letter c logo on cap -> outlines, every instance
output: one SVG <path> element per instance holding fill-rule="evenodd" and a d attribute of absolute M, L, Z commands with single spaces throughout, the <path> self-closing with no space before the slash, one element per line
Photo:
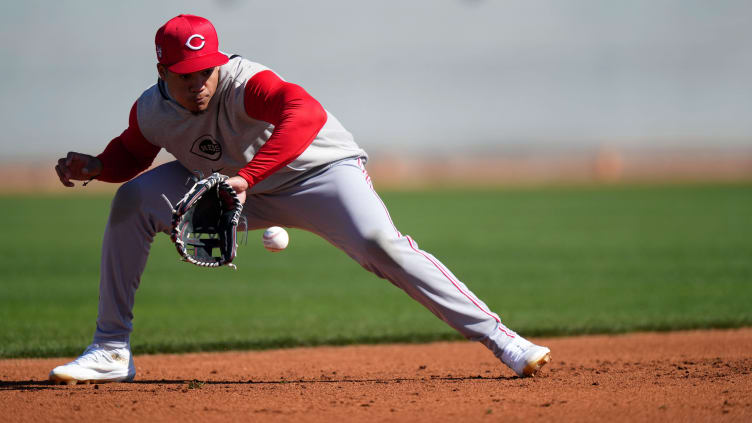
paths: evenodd
<path fill-rule="evenodd" d="M 205 40 L 203 36 L 199 34 L 192 34 L 187 40 L 185 44 L 189 49 L 194 50 L 199 50 L 203 48 L 205 44 Z M 198 46 L 194 46 L 191 41 L 196 38 L 197 38 L 201 40 L 200 44 Z"/>

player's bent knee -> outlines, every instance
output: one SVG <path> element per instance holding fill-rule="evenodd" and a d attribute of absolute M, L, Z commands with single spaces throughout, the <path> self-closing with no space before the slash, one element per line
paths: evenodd
<path fill-rule="evenodd" d="M 112 201 L 110 215 L 110 224 L 113 225 L 120 223 L 135 213 L 140 213 L 141 209 L 143 192 L 138 180 L 132 180 L 119 187 Z"/>

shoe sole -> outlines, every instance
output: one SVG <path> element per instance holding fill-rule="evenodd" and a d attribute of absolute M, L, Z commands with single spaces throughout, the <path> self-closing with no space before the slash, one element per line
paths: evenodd
<path fill-rule="evenodd" d="M 69 376 L 61 375 L 57 375 L 51 374 L 48 379 L 55 385 L 74 385 L 81 384 L 85 385 L 94 384 L 108 383 L 119 382 L 129 382 L 133 380 L 133 377 L 123 379 L 119 378 L 109 379 L 102 379 L 98 380 L 96 379 L 82 380 L 73 378 Z"/>
<path fill-rule="evenodd" d="M 551 355 L 549 351 L 542 356 L 528 363 L 523 370 L 523 377 L 530 377 L 535 376 L 542 367 L 548 363 L 551 359 Z"/>

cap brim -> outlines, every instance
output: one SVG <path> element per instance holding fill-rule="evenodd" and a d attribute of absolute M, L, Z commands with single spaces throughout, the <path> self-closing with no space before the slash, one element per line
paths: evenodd
<path fill-rule="evenodd" d="M 168 70 L 175 73 L 184 74 L 191 73 L 214 67 L 224 65 L 230 60 L 225 54 L 218 52 L 211 54 L 182 61 L 168 67 Z"/>

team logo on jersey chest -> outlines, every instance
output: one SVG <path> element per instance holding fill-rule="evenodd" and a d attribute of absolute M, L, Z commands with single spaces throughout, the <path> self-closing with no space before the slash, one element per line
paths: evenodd
<path fill-rule="evenodd" d="M 194 154 L 206 159 L 214 161 L 218 160 L 222 154 L 222 146 L 210 135 L 203 135 L 194 141 L 190 151 Z"/>

